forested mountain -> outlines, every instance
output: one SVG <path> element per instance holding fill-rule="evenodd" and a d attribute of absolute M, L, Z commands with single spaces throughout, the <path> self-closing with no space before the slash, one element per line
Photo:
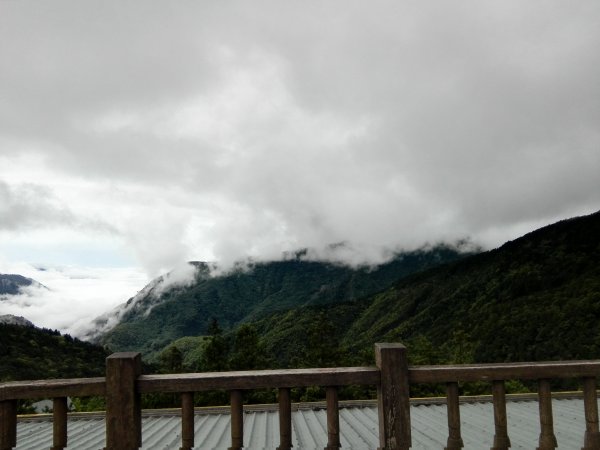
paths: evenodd
<path fill-rule="evenodd" d="M 321 307 L 301 308 L 275 314 L 254 324 L 263 338 L 266 351 L 276 356 L 280 365 L 287 365 L 298 355 L 306 351 L 305 344 L 316 319 L 328 325 L 322 339 L 334 343 L 342 355 L 351 356 L 369 352 L 375 342 L 406 342 L 415 358 L 422 362 L 508 361 L 600 358 L 600 212 L 591 215 L 563 221 L 532 232 L 497 249 L 472 256 L 401 279 L 388 289 L 360 301 Z"/>
<path fill-rule="evenodd" d="M 33 327 L 34 325 L 32 322 L 21 316 L 17 316 L 10 314 L 6 314 L 4 315 L 0 315 L 0 324 L 18 325 L 23 326 L 29 326 Z"/>
<path fill-rule="evenodd" d="M 17 295 L 22 293 L 22 288 L 31 286 L 38 287 L 44 287 L 42 284 L 30 278 L 25 277 L 17 274 L 0 274 L 0 296 L 11 295 Z"/>
<path fill-rule="evenodd" d="M 399 255 L 389 262 L 375 268 L 365 267 L 355 269 L 342 265 L 304 260 L 301 252 L 294 258 L 277 262 L 257 263 L 221 276 L 209 276 L 207 265 L 195 262 L 198 269 L 194 283 L 162 290 L 160 280 L 153 282 L 125 306 L 127 312 L 120 314 L 119 323 L 102 337 L 102 342 L 114 350 L 137 350 L 147 356 L 160 350 L 176 339 L 186 336 L 196 336 L 206 334 L 211 321 L 215 318 L 223 329 L 228 330 L 242 323 L 259 320 L 278 311 L 286 311 L 293 308 L 341 303 L 360 299 L 386 288 L 398 280 L 413 273 L 466 256 L 450 246 L 438 246 L 433 248 Z"/>
<path fill-rule="evenodd" d="M 103 376 L 105 369 L 105 359 L 108 354 L 102 347 L 78 340 L 68 335 L 62 335 L 57 331 L 29 326 L 0 323 L 0 381 L 55 378 L 64 378 L 94 376 Z"/>

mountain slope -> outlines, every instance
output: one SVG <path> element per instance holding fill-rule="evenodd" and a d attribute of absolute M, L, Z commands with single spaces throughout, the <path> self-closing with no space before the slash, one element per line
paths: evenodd
<path fill-rule="evenodd" d="M 348 336 L 366 343 L 376 336 L 386 339 L 402 339 L 424 333 L 434 344 L 442 344 L 456 330 L 463 329 L 476 344 L 475 355 L 480 361 L 521 360 L 537 360 L 561 358 L 586 358 L 598 355 L 600 340 L 600 223 L 600 212 L 592 215 L 560 222 L 528 234 L 493 251 L 471 257 L 463 261 L 404 280 L 374 299 L 370 306 L 348 332 Z"/>
<path fill-rule="evenodd" d="M 302 260 L 300 254 L 296 259 L 274 262 L 255 264 L 222 276 L 208 276 L 208 266 L 197 262 L 198 271 L 192 285 L 174 285 L 168 289 L 160 289 L 160 283 L 154 282 L 135 298 L 130 300 L 127 313 L 121 315 L 120 322 L 103 336 L 102 341 L 114 350 L 136 350 L 148 355 L 159 350 L 172 341 L 184 336 L 193 336 L 205 334 L 212 319 L 216 318 L 224 329 L 229 329 L 245 321 L 257 320 L 276 311 L 282 311 L 301 306 L 333 304 L 358 299 L 384 289 L 398 279 L 420 270 L 465 256 L 456 250 L 446 246 L 439 246 L 432 249 L 398 255 L 394 260 L 376 268 L 353 268 L 327 263 Z"/>
<path fill-rule="evenodd" d="M 17 316 L 10 314 L 6 314 L 4 315 L 0 315 L 0 324 L 16 325 L 21 326 L 29 326 L 33 328 L 34 324 L 25 318 L 21 316 Z"/>
<path fill-rule="evenodd" d="M 13 295 L 18 295 L 22 293 L 22 289 L 30 286 L 40 288 L 45 288 L 42 284 L 30 278 L 25 277 L 17 274 L 0 274 L 0 296 Z"/>
<path fill-rule="evenodd" d="M 336 326 L 332 339 L 352 353 L 369 350 L 378 341 L 408 342 L 424 337 L 433 349 L 440 348 L 458 336 L 472 349 L 472 357 L 477 361 L 501 361 L 600 358 L 600 212 L 587 216 L 566 220 L 530 233 L 499 248 L 406 277 L 389 288 L 362 301 L 327 307 L 321 310 Z M 278 355 L 279 361 L 284 362 L 300 351 L 298 347 L 302 330 L 297 324 L 309 324 L 316 310 L 304 308 L 275 315 L 258 323 L 268 349 Z"/>
<path fill-rule="evenodd" d="M 104 375 L 105 359 L 109 355 L 103 348 L 92 344 L 75 339 L 68 335 L 62 335 L 57 331 L 7 323 L 0 323 L 0 381 L 47 379 L 48 378 L 70 378 L 94 376 L 100 376 Z"/>

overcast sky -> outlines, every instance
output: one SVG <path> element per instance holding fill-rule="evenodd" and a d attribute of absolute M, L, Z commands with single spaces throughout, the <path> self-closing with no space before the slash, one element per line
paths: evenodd
<path fill-rule="evenodd" d="M 186 260 L 218 261 L 226 265 L 241 258 L 276 259 L 285 251 L 308 247 L 325 256 L 328 244 L 346 242 L 339 259 L 380 262 L 389 251 L 466 238 L 490 248 L 547 223 L 600 210 L 600 4 L 597 0 L 407 1 L 163 1 L 0 0 L 0 272 L 34 264 L 113 270 L 117 279 L 129 279 L 134 269 L 140 284 Z"/>

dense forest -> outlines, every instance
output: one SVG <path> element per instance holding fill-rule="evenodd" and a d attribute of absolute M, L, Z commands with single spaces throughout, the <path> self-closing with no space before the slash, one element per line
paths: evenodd
<path fill-rule="evenodd" d="M 62 335 L 57 330 L 41 329 L 31 326 L 0 324 L 0 381 L 24 380 L 54 378 L 70 378 L 94 376 L 103 376 L 105 369 L 105 358 L 109 353 L 102 347 L 73 338 L 69 335 Z"/>
<path fill-rule="evenodd" d="M 244 322 L 244 327 L 253 328 L 259 337 L 258 341 L 272 367 L 295 367 L 360 364 L 372 363 L 372 348 L 375 341 L 402 342 L 408 345 L 411 359 L 415 363 L 530 361 L 543 360 L 600 358 L 600 212 L 592 215 L 560 222 L 528 234 L 497 249 L 445 264 L 402 278 L 388 288 L 373 295 L 333 304 L 309 305 L 273 313 L 259 320 Z M 180 347 L 176 340 L 174 345 L 181 349 L 186 368 L 191 370 L 201 357 L 202 350 L 194 349 L 195 357 L 189 358 L 189 348 Z M 238 328 L 234 327 L 223 335 L 233 340 Z"/>
<path fill-rule="evenodd" d="M 121 322 L 102 337 L 100 342 L 117 351 L 141 351 L 146 360 L 153 360 L 163 348 L 180 337 L 206 335 L 213 320 L 217 320 L 222 328 L 229 331 L 242 324 L 259 320 L 275 313 L 301 307 L 335 304 L 362 299 L 391 285 L 403 277 L 434 266 L 469 256 L 452 247 L 440 245 L 429 249 L 400 254 L 387 263 L 374 268 L 368 267 L 351 268 L 343 265 L 303 260 L 304 252 L 298 252 L 295 257 L 281 261 L 252 264 L 221 276 L 207 277 L 205 267 L 201 265 L 194 284 L 160 290 L 160 280 L 151 285 L 152 289 L 145 289 L 141 298 L 131 299 L 129 303 L 134 303 L 121 318 Z"/>
<path fill-rule="evenodd" d="M 366 299 L 318 309 L 330 324 L 330 338 L 349 354 L 365 353 L 377 341 L 406 342 L 417 360 L 435 362 L 457 360 L 451 355 L 459 350 L 461 362 L 487 362 L 600 358 L 600 224 L 600 212 L 592 215 L 560 222 L 528 234 L 499 248 L 419 273 L 398 281 L 391 287 Z M 256 324 L 267 348 L 283 364 L 288 364 L 301 350 L 301 331 L 309 327 L 317 311 L 305 308 L 276 314 Z"/>
<path fill-rule="evenodd" d="M 428 364 L 576 359 L 600 359 L 600 212 L 589 216 L 563 221 L 528 234 L 499 248 L 414 274 L 399 280 L 387 289 L 370 296 L 336 304 L 310 305 L 277 312 L 257 321 L 247 322 L 226 332 L 210 333 L 192 351 L 177 340 L 163 351 L 160 358 L 163 362 L 176 353 L 180 370 L 231 370 L 249 368 L 268 368 L 373 365 L 373 343 L 378 342 L 402 342 L 407 345 L 411 364 Z M 443 386 L 415 387 L 414 395 L 441 394 Z M 475 393 L 487 392 L 488 387 L 477 385 L 463 386 L 464 392 Z M 532 388 L 514 381 L 508 384 L 509 391 L 518 392 Z M 348 395 L 366 395 L 352 390 Z"/>

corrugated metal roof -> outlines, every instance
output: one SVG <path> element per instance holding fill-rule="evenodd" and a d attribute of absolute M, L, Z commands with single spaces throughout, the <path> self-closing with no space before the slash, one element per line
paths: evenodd
<path fill-rule="evenodd" d="M 378 445 L 378 419 L 376 406 L 371 403 L 362 404 L 354 403 L 347 407 L 340 407 L 341 448 L 356 449 L 376 449 Z M 447 434 L 446 404 L 422 402 L 412 404 L 411 413 L 413 449 L 438 449 L 446 446 Z M 581 449 L 585 426 L 583 401 L 579 399 L 553 399 L 554 423 L 558 446 L 562 450 Z M 492 402 L 461 403 L 461 425 L 465 449 L 489 449 L 492 445 L 494 429 Z M 537 447 L 539 433 L 538 402 L 531 400 L 507 401 L 508 429 L 513 449 L 533 449 Z M 292 411 L 293 443 L 295 449 L 323 449 L 326 445 L 327 434 L 326 423 L 326 411 L 319 405 L 305 406 Z M 275 449 L 278 444 L 279 425 L 277 411 L 272 408 L 246 409 L 244 416 L 244 443 L 248 449 Z M 152 450 L 158 449 L 179 450 L 181 425 L 179 416 L 160 412 L 145 413 L 142 421 L 143 449 Z M 227 449 L 230 444 L 230 419 L 226 409 L 216 409 L 209 410 L 197 410 L 195 417 L 196 449 Z M 98 450 L 104 448 L 105 438 L 104 418 L 100 415 L 73 415 L 68 418 L 69 450 Z M 18 450 L 37 450 L 51 447 L 52 425 L 49 419 L 21 418 L 18 423 Z"/>

